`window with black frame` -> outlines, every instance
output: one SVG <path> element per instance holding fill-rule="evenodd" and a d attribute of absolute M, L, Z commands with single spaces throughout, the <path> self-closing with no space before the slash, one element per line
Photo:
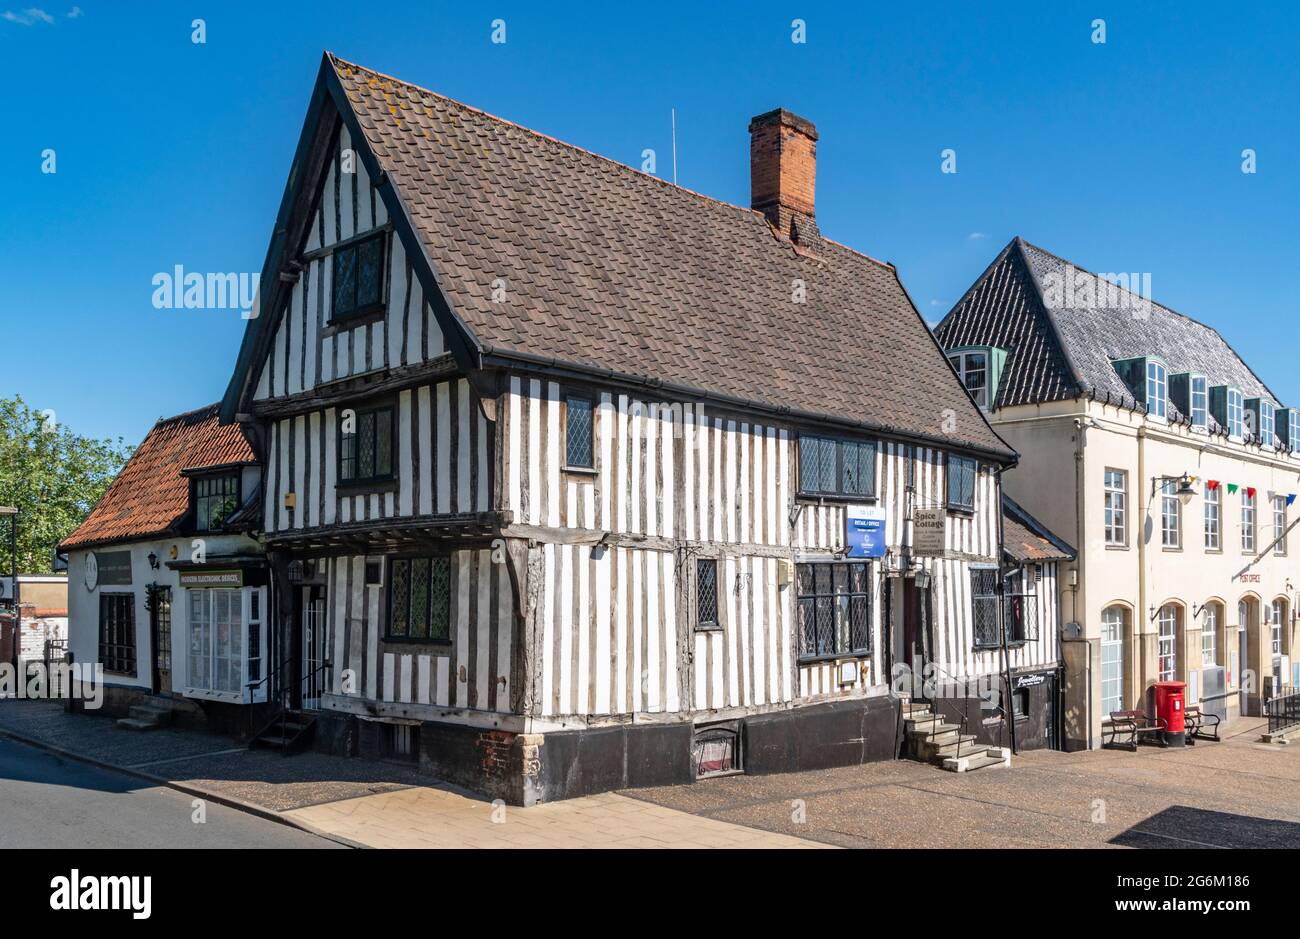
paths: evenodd
<path fill-rule="evenodd" d="M 976 460 L 950 454 L 947 459 L 947 503 L 950 508 L 966 511 L 973 511 L 975 498 L 975 484 L 977 473 L 977 465 Z"/>
<path fill-rule="evenodd" d="M 579 395 L 570 395 L 565 398 L 566 414 L 565 441 L 566 445 L 566 467 L 589 469 L 594 468 L 594 427 L 593 410 L 594 404 L 591 398 Z"/>
<path fill-rule="evenodd" d="M 872 499 L 876 493 L 876 462 L 877 446 L 875 441 L 855 441 L 804 434 L 799 437 L 799 491 L 805 495 Z"/>
<path fill-rule="evenodd" d="M 696 559 L 696 629 L 717 629 L 719 625 L 718 618 L 718 606 L 717 575 L 718 563 L 716 559 Z"/>
<path fill-rule="evenodd" d="M 999 644 L 999 637 L 997 615 L 997 570 L 988 568 L 974 568 L 970 570 L 972 602 L 973 624 L 973 644 L 976 649 L 998 648 Z"/>
<path fill-rule="evenodd" d="M 401 641 L 447 641 L 450 635 L 450 559 L 446 557 L 395 558 L 391 563 L 389 605 L 388 639 Z"/>
<path fill-rule="evenodd" d="M 135 596 L 130 593 L 101 593 L 99 599 L 99 659 L 105 671 L 127 675 L 135 675 L 137 670 L 136 659 L 136 636 L 134 612 Z"/>
<path fill-rule="evenodd" d="M 1004 590 L 1006 611 L 1005 624 L 1008 643 L 1018 643 L 1038 640 L 1038 615 L 1037 596 L 1034 589 L 1034 579 L 1022 569 L 1006 576 Z"/>
<path fill-rule="evenodd" d="M 206 476 L 195 479 L 194 483 L 196 516 L 194 525 L 198 531 L 218 531 L 226 519 L 237 510 L 239 503 L 239 474 L 224 474 L 217 476 Z"/>
<path fill-rule="evenodd" d="M 333 258 L 331 322 L 360 317 L 383 309 L 384 255 L 385 234 L 381 233 L 353 242 L 335 250 Z"/>
<path fill-rule="evenodd" d="M 797 565 L 797 611 L 799 654 L 800 659 L 811 659 L 870 654 L 872 645 L 870 577 L 868 563 L 860 561 L 802 563 Z"/>
<path fill-rule="evenodd" d="M 389 480 L 393 478 L 393 411 L 390 406 L 356 411 L 350 429 L 345 421 L 340 431 L 339 466 L 339 480 L 344 483 L 362 483 Z"/>

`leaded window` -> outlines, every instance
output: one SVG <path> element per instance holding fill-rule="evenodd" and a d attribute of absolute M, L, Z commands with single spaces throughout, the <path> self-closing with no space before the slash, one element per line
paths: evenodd
<path fill-rule="evenodd" d="M 1004 588 L 1006 614 L 1005 621 L 1009 643 L 1036 641 L 1039 637 L 1038 607 L 1035 589 L 1035 579 L 1023 569 L 1007 576 Z"/>
<path fill-rule="evenodd" d="M 346 483 L 360 483 L 391 479 L 393 475 L 393 409 L 386 407 L 359 411 L 349 417 L 345 416 L 340 433 L 339 468 L 340 481 Z"/>
<path fill-rule="evenodd" d="M 206 476 L 195 479 L 195 526 L 198 531 L 218 531 L 224 522 L 239 506 L 239 478 L 237 474 L 224 474 L 217 476 Z"/>
<path fill-rule="evenodd" d="M 869 569 L 864 561 L 802 563 L 797 565 L 797 603 L 799 638 L 799 657 L 805 659 L 867 654 L 871 651 L 872 642 Z"/>
<path fill-rule="evenodd" d="M 718 627 L 717 559 L 696 559 L 696 604 L 697 610 L 696 629 L 712 629 Z"/>
<path fill-rule="evenodd" d="M 567 396 L 566 401 L 566 465 L 571 467 L 586 468 L 594 468 L 594 435 L 593 402 L 590 398 L 579 396 Z"/>
<path fill-rule="evenodd" d="M 989 568 L 972 568 L 970 572 L 973 622 L 973 646 L 978 649 L 998 648 L 999 644 L 997 582 L 997 570 Z"/>
<path fill-rule="evenodd" d="M 333 267 L 331 320 L 336 321 L 365 315 L 383 308 L 382 298 L 384 275 L 384 234 L 380 233 L 349 244 L 333 251 Z"/>
<path fill-rule="evenodd" d="M 949 507 L 973 512 L 975 496 L 975 484 L 977 473 L 977 462 L 973 459 L 949 454 L 947 461 L 947 503 Z"/>
<path fill-rule="evenodd" d="M 134 614 L 135 598 L 133 593 L 101 593 L 99 599 L 99 657 L 105 671 L 134 676 L 137 670 L 136 657 L 136 634 Z"/>
<path fill-rule="evenodd" d="M 874 498 L 875 492 L 877 444 L 873 441 L 855 441 L 809 435 L 801 435 L 799 442 L 799 478 L 800 492 L 809 495 L 826 495 L 850 498 Z"/>
<path fill-rule="evenodd" d="M 450 635 L 450 560 L 446 557 L 394 559 L 391 564 L 388 638 L 403 641 L 447 641 Z"/>

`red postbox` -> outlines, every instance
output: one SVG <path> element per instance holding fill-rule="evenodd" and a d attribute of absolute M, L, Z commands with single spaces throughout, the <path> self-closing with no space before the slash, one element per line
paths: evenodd
<path fill-rule="evenodd" d="M 1185 683 L 1180 681 L 1158 681 L 1154 685 L 1156 716 L 1164 722 L 1164 738 L 1166 746 L 1183 747 L 1186 741 L 1185 726 Z"/>

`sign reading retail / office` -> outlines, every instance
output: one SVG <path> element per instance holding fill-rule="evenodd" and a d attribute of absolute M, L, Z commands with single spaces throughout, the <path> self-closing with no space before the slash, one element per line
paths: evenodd
<path fill-rule="evenodd" d="M 240 587 L 244 585 L 243 571 L 238 569 L 205 571 L 197 570 L 179 572 L 179 583 L 181 587 L 192 588 L 215 587 Z"/>
<path fill-rule="evenodd" d="M 882 558 L 886 552 L 886 516 L 884 508 L 876 506 L 848 505 L 845 512 L 846 524 L 845 542 L 847 549 L 847 556 L 851 558 Z"/>
<path fill-rule="evenodd" d="M 913 513 L 913 531 L 912 554 L 916 556 L 942 556 L 945 552 L 946 510 L 939 508 L 916 508 Z"/>

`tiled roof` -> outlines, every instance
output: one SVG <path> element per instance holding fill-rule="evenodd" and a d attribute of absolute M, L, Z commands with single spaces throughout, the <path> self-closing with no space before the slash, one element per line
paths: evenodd
<path fill-rule="evenodd" d="M 1003 549 L 1005 554 L 1019 562 L 1029 562 L 1072 559 L 1075 555 L 1075 550 L 1047 529 L 1019 505 L 1004 495 L 1003 500 Z"/>
<path fill-rule="evenodd" d="M 257 459 L 241 425 L 220 425 L 217 404 L 157 422 L 82 524 L 60 544 L 60 550 L 78 549 L 100 544 L 166 535 L 189 509 L 189 481 L 182 471 L 252 462 Z"/>
<path fill-rule="evenodd" d="M 378 165 L 390 178 L 450 304 L 480 354 L 540 358 L 594 373 L 637 377 L 773 408 L 966 446 L 1011 460 L 1012 452 L 967 397 L 891 266 L 815 235 L 798 247 L 778 235 L 759 212 L 719 202 L 409 84 L 333 57 L 328 57 Z M 493 303 L 493 280 L 506 281 L 506 302 Z M 802 289 L 806 303 L 791 300 Z"/>
<path fill-rule="evenodd" d="M 1227 384 L 1239 387 L 1247 398 L 1264 397 L 1278 404 L 1277 399 L 1216 330 L 1150 299 L 1109 283 L 1101 278 L 1017 237 L 1006 247 L 937 328 L 936 333 L 946 348 L 968 345 L 993 345 L 1009 349 L 996 404 L 1003 406 L 1091 395 L 1131 408 L 1141 407 L 1113 365 L 1116 360 L 1149 355 L 1163 357 L 1171 374 L 1194 372 L 1206 375 L 1211 385 Z M 1060 287 L 1072 273 L 1075 279 L 1074 297 Z M 1080 298 L 1108 296 L 1105 302 L 1086 303 Z M 1177 420 L 1183 416 L 1170 404 L 1170 418 Z"/>

